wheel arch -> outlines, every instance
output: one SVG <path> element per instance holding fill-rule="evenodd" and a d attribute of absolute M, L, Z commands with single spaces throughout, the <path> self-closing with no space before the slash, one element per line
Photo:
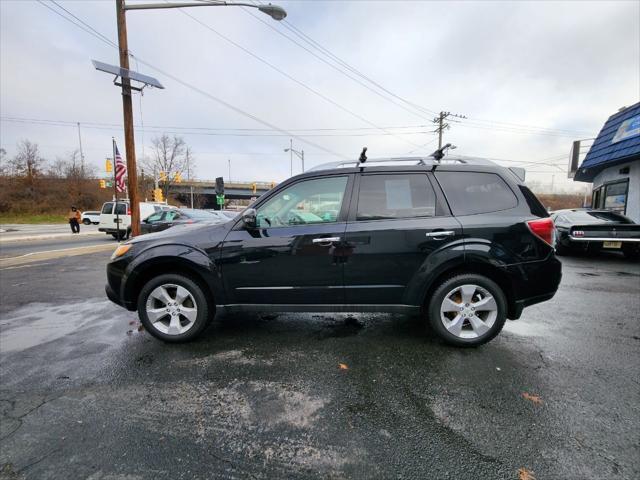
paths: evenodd
<path fill-rule="evenodd" d="M 125 305 L 129 310 L 135 310 L 137 307 L 138 298 L 143 287 L 149 280 L 159 275 L 169 273 L 182 275 L 190 278 L 200 286 L 210 303 L 210 309 L 214 312 L 216 301 L 220 293 L 215 286 L 217 276 L 216 272 L 208 271 L 200 265 L 184 258 L 176 256 L 161 256 L 152 258 L 135 266 L 129 273 L 126 280 L 122 285 L 123 293 L 122 298 L 124 299 Z"/>
<path fill-rule="evenodd" d="M 422 308 L 426 311 L 429 302 L 434 291 L 448 278 L 462 274 L 476 274 L 484 276 L 495 282 L 502 290 L 507 300 L 507 318 L 512 319 L 518 318 L 519 314 L 512 285 L 507 273 L 498 267 L 482 262 L 473 261 L 450 265 L 442 270 L 432 278 L 432 280 L 426 285 L 423 300 Z"/>

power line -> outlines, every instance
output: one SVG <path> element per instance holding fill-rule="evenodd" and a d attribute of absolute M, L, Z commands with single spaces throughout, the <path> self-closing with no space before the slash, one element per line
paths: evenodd
<path fill-rule="evenodd" d="M 292 132 L 296 132 L 301 137 L 354 137 L 377 136 L 395 136 L 395 133 L 391 132 L 335 133 L 305 133 L 308 131 L 288 130 L 289 133 L 250 133 L 253 132 L 278 132 L 278 130 L 270 129 L 264 129 L 255 131 L 249 130 L 244 130 L 236 131 L 229 129 L 222 129 L 222 131 L 216 131 L 216 129 L 202 128 L 176 127 L 159 127 L 139 125 L 134 125 L 136 131 L 152 133 L 167 133 L 183 135 L 220 136 L 255 137 L 286 137 Z M 75 127 L 78 122 L 66 122 L 27 120 L 6 117 L 0 119 L 0 121 L 15 123 L 40 125 L 42 126 Z M 122 128 L 122 125 L 116 124 L 99 124 L 95 123 L 82 123 L 85 128 L 111 131 Z M 406 131 L 400 132 L 404 135 L 426 135 L 433 134 L 433 132 L 423 130 L 421 131 Z"/>
<path fill-rule="evenodd" d="M 278 127 L 215 96 L 185 81 L 154 66 L 138 57 L 134 57 L 142 64 L 162 74 L 187 88 L 192 90 L 241 115 L 249 118 L 263 125 L 297 139 L 306 144 L 314 147 L 329 154 L 345 159 L 351 158 L 331 150 Z M 113 47 L 118 48 L 115 43 L 107 39 L 101 34 L 96 34 L 97 30 L 90 26 L 86 28 L 58 11 L 52 8 L 41 0 L 38 0 L 40 4 L 44 6 L 72 24 L 107 44 Z M 83 25 L 88 25 L 86 22 L 82 21 Z"/>
<path fill-rule="evenodd" d="M 387 133 L 415 146 L 419 146 L 418 145 L 395 134 L 390 133 L 369 120 L 363 116 L 353 111 L 310 86 L 294 77 L 278 67 L 222 34 L 210 26 L 187 12 L 180 10 L 181 13 L 218 36 L 240 50 L 249 55 L 280 74 L 339 109 L 351 115 L 367 124 L 379 129 L 384 132 Z"/>

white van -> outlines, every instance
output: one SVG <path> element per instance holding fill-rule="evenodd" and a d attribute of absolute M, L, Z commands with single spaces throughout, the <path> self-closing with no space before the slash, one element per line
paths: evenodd
<path fill-rule="evenodd" d="M 113 201 L 104 203 L 101 210 L 98 230 L 107 234 L 112 235 L 115 239 L 120 240 L 129 237 L 131 230 L 131 213 L 128 200 L 123 200 L 117 202 Z M 160 210 L 172 208 L 164 203 L 146 202 L 139 202 L 140 218 L 141 221 L 145 219 L 152 214 Z"/>

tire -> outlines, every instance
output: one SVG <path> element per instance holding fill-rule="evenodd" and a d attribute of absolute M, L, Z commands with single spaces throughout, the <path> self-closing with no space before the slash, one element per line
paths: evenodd
<path fill-rule="evenodd" d="M 147 331 L 153 336 L 166 342 L 174 343 L 187 342 L 197 337 L 209 323 L 209 313 L 214 310 L 214 306 L 210 305 L 207 297 L 198 283 L 186 276 L 178 274 L 163 274 L 152 279 L 145 284 L 140 293 L 137 306 L 139 318 Z M 190 315 L 185 315 L 185 311 L 189 311 Z M 183 302 L 180 301 L 179 297 L 183 297 Z M 164 296 L 165 292 L 169 297 Z"/>
<path fill-rule="evenodd" d="M 113 233 L 111 234 L 115 240 L 120 241 L 124 239 L 128 236 L 127 235 L 125 231 L 120 231 L 120 233 Z"/>
<path fill-rule="evenodd" d="M 636 260 L 640 259 L 640 245 L 636 244 L 623 244 L 622 249 L 623 253 L 625 257 L 626 258 L 630 260 Z"/>
<path fill-rule="evenodd" d="M 85 219 L 82 220 L 82 223 L 85 225 L 90 225 L 91 223 L 91 221 L 90 220 L 85 218 Z"/>
<path fill-rule="evenodd" d="M 566 256 L 570 254 L 572 249 L 568 246 L 566 246 L 559 242 L 556 242 L 555 249 L 556 254 L 559 256 Z"/>
<path fill-rule="evenodd" d="M 449 344 L 462 347 L 469 347 L 481 345 L 490 341 L 501 331 L 506 320 L 507 308 L 507 303 L 505 295 L 501 288 L 492 280 L 484 276 L 476 274 L 461 274 L 449 278 L 436 288 L 429 301 L 428 310 L 429 323 L 433 331 L 443 340 Z M 467 297 L 468 303 L 463 302 L 463 297 Z M 473 306 L 479 302 L 481 306 Z"/>

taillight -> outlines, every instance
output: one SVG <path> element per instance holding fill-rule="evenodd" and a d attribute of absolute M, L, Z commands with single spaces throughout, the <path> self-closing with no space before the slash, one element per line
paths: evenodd
<path fill-rule="evenodd" d="M 555 227 L 552 219 L 548 217 L 547 218 L 543 218 L 526 222 L 528 227 L 531 232 L 551 246 L 553 246 L 554 242 Z"/>
<path fill-rule="evenodd" d="M 131 216 L 129 215 L 131 215 L 131 210 L 129 207 L 127 210 L 127 215 Z"/>
<path fill-rule="evenodd" d="M 583 237 L 585 236 L 585 232 L 581 230 L 575 230 L 571 232 L 574 237 Z"/>

